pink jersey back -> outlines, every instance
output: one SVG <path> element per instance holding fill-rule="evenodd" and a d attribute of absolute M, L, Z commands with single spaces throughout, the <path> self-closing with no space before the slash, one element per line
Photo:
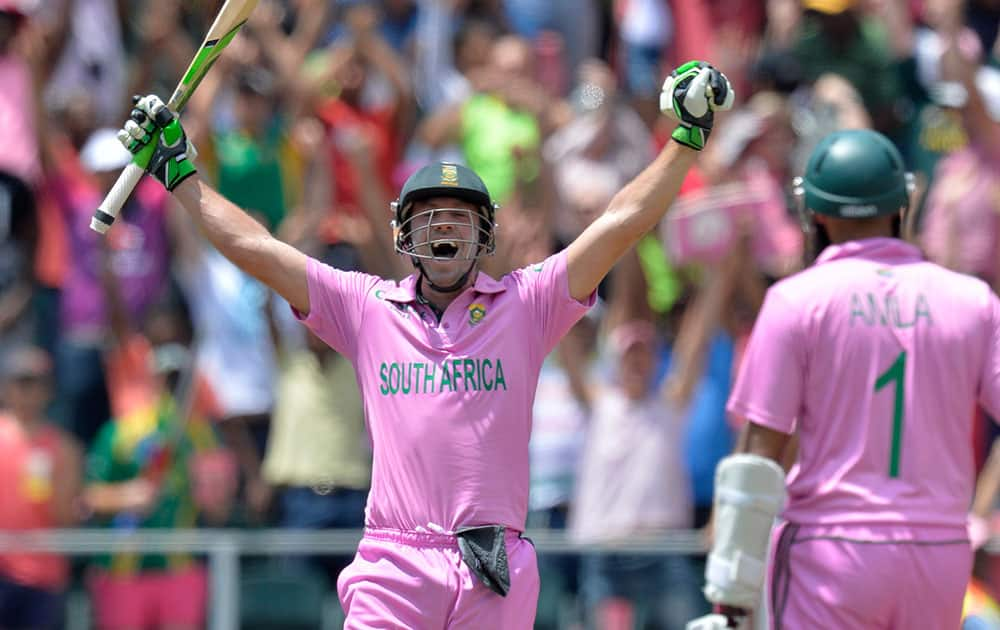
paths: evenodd
<path fill-rule="evenodd" d="M 413 275 L 399 284 L 364 274 L 339 271 L 311 259 L 307 268 L 311 311 L 304 321 L 321 339 L 354 362 L 373 446 L 373 468 L 366 522 L 368 526 L 412 531 L 432 525 L 451 531 L 464 526 L 499 524 L 524 530 L 529 488 L 529 443 L 532 407 L 540 368 L 546 356 L 589 306 L 570 297 L 564 252 L 537 264 L 507 275 L 498 281 L 480 272 L 473 288 L 467 289 L 447 308 L 439 323 L 429 308 L 416 300 L 416 279 Z"/>
<path fill-rule="evenodd" d="M 900 240 L 878 238 L 827 247 L 814 266 L 771 287 L 759 315 L 729 403 L 729 412 L 774 430 L 799 434 L 799 457 L 788 478 L 789 498 L 784 517 L 797 523 L 859 525 L 964 526 L 974 484 L 972 441 L 973 410 L 978 399 L 995 418 L 1000 409 L 1000 302 L 985 283 L 924 261 L 916 248 Z"/>

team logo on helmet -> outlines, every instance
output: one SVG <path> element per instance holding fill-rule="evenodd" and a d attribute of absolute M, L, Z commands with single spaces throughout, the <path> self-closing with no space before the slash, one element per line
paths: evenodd
<path fill-rule="evenodd" d="M 879 210 L 878 206 L 871 204 L 847 204 L 840 206 L 840 215 L 846 218 L 857 218 L 872 217 L 877 215 Z"/>
<path fill-rule="evenodd" d="M 459 181 L 457 167 L 453 164 L 445 164 L 447 163 L 441 165 L 441 184 L 449 186 L 459 186 Z"/>
<path fill-rule="evenodd" d="M 469 326 L 477 326 L 486 316 L 486 309 L 484 305 L 479 303 L 473 303 L 468 306 L 469 316 Z"/>

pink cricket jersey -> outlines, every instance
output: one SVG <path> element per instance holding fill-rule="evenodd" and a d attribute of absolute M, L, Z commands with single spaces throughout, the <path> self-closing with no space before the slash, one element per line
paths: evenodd
<path fill-rule="evenodd" d="M 897 239 L 874 238 L 827 247 L 814 266 L 771 287 L 757 320 L 728 405 L 730 413 L 777 431 L 800 435 L 799 457 L 788 478 L 789 497 L 784 516 L 790 521 L 806 524 L 937 526 L 964 527 L 974 484 L 972 441 L 973 410 L 977 399 L 994 418 L 1000 411 L 1000 302 L 985 283 L 925 261 L 917 248 Z"/>
<path fill-rule="evenodd" d="M 529 490 L 529 445 L 533 401 L 540 369 L 545 357 L 593 302 L 581 303 L 570 297 L 565 252 L 540 263 L 508 274 L 498 281 L 479 271 L 475 285 L 457 297 L 438 322 L 432 311 L 416 299 L 416 275 L 399 283 L 364 274 L 337 270 L 311 259 L 307 268 L 311 312 L 303 322 L 355 366 L 373 446 L 372 484 L 365 518 L 367 526 L 411 531 L 432 524 L 450 531 L 467 526 L 498 524 L 524 530 Z"/>

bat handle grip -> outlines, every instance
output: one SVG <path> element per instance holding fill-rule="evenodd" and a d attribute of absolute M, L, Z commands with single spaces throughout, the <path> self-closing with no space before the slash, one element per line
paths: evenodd
<path fill-rule="evenodd" d="M 125 168 L 92 217 L 90 224 L 91 229 L 101 234 L 106 233 L 113 223 L 124 205 L 144 174 L 144 170 L 131 162 Z"/>

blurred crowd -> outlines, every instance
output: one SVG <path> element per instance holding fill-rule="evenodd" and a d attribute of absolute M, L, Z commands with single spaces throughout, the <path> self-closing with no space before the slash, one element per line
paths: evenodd
<path fill-rule="evenodd" d="M 406 176 L 429 160 L 455 160 L 477 170 L 500 205 L 497 253 L 484 267 L 493 276 L 539 261 L 573 240 L 668 140 L 673 126 L 657 109 L 664 74 L 684 59 L 706 59 L 727 73 L 737 90 L 737 108 L 719 117 L 709 142 L 665 222 L 626 257 L 601 288 L 599 305 L 574 328 L 544 366 L 535 400 L 529 528 L 562 528 L 581 546 L 707 525 L 716 462 L 731 450 L 736 430 L 724 409 L 732 376 L 767 286 L 808 263 L 792 182 L 816 140 L 836 128 L 872 127 L 894 139 L 916 177 L 906 234 L 935 261 L 1000 285 L 1000 0 L 262 0 L 246 25 L 195 93 L 182 116 L 203 174 L 225 195 L 286 241 L 333 266 L 400 278 L 413 268 L 393 251 L 389 205 Z M 222 2 L 218 0 L 0 0 L 0 529 L 67 527 L 362 527 L 371 463 L 360 396 L 350 364 L 294 322 L 288 305 L 231 264 L 204 242 L 156 181 L 142 182 L 105 239 L 88 229 L 91 214 L 130 157 L 114 137 L 136 94 L 170 95 Z M 198 628 L 204 624 L 207 590 L 203 560 L 189 555 L 118 554 L 79 565 L 57 555 L 0 554 L 0 626 L 54 628 L 68 584 L 86 584 L 98 628 Z M 592 627 L 676 628 L 704 609 L 697 558 L 583 554 L 543 558 L 539 627 L 564 627 L 568 601 L 577 620 Z M 982 465 L 994 435 L 981 417 L 975 447 Z M 338 564 L 329 561 L 315 569 L 335 581 Z"/>

